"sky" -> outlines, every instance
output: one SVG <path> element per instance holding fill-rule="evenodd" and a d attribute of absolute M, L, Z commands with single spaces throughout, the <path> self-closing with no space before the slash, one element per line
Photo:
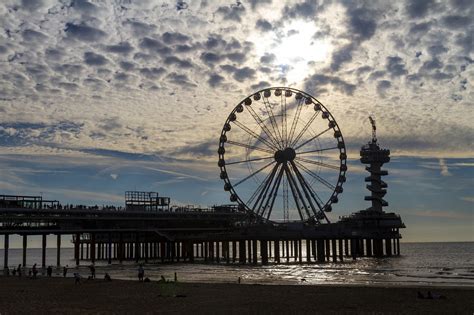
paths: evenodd
<path fill-rule="evenodd" d="M 439 1 L 429 0 L 407 1 L 148 1 L 4 0 L 0 5 L 0 193 L 37 195 L 67 203 L 123 205 L 125 190 L 159 191 L 160 195 L 171 197 L 173 204 L 211 205 L 229 203 L 229 194 L 224 191 L 217 164 L 217 150 L 222 126 L 235 106 L 255 91 L 272 86 L 287 86 L 300 89 L 314 96 L 331 112 L 343 133 L 348 153 L 347 182 L 330 216 L 332 220 L 369 206 L 364 200 L 366 172 L 358 160 L 360 147 L 371 138 L 369 115 L 376 119 L 379 143 L 391 151 L 392 161 L 383 168 L 389 169 L 386 211 L 400 214 L 407 227 L 403 232 L 404 241 L 474 241 L 474 145 L 473 83 L 474 77 L 474 2 L 467 0 Z"/>

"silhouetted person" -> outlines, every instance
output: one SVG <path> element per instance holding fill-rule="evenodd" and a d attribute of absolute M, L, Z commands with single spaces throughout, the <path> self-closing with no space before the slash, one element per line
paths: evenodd
<path fill-rule="evenodd" d="M 76 272 L 77 273 L 74 273 L 75 284 L 80 284 L 81 282 L 81 278 L 80 274 Z"/>
<path fill-rule="evenodd" d="M 63 277 L 66 277 L 67 276 L 68 266 L 69 265 L 67 265 L 63 267 Z"/>
<path fill-rule="evenodd" d="M 109 274 L 107 273 L 105 273 L 104 278 L 105 281 L 111 281 L 112 280 Z"/>
<path fill-rule="evenodd" d="M 427 299 L 433 299 L 433 297 L 431 291 L 428 291 L 427 294 Z"/>
<path fill-rule="evenodd" d="M 36 278 L 38 271 L 36 266 L 38 265 L 35 263 L 32 268 L 33 279 L 34 278 Z"/>
<path fill-rule="evenodd" d="M 140 264 L 139 268 L 138 269 L 138 277 L 139 281 L 143 281 L 144 275 L 144 270 L 143 265 Z"/>
<path fill-rule="evenodd" d="M 49 266 L 47 268 L 47 276 L 50 277 L 52 276 L 52 268 L 53 267 Z"/>
<path fill-rule="evenodd" d="M 22 275 L 22 264 L 19 264 L 17 268 L 17 272 L 19 277 L 23 276 Z"/>

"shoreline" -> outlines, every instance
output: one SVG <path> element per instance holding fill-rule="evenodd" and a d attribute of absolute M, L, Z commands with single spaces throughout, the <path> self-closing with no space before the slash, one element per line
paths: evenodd
<path fill-rule="evenodd" d="M 471 314 L 474 310 L 474 289 L 462 287 L 458 288 L 446 288 L 426 286 L 402 286 L 328 285 L 278 285 L 223 283 L 203 283 L 181 282 L 160 283 L 153 280 L 149 283 L 130 280 L 113 280 L 108 282 L 101 279 L 91 280 L 83 279 L 81 284 L 74 285 L 74 278 L 42 277 L 37 279 L 0 277 L 0 314 L 19 314 L 34 313 L 38 314 L 65 313 L 81 314 L 106 313 L 196 313 L 203 314 L 238 313 L 242 312 L 264 314 L 331 312 L 352 314 L 373 312 L 382 313 L 450 313 Z M 418 290 L 426 296 L 428 290 L 437 295 L 443 295 L 447 299 L 417 299 Z"/>

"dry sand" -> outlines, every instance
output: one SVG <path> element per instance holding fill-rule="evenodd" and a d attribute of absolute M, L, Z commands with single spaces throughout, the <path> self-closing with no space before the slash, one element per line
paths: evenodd
<path fill-rule="evenodd" d="M 69 314 L 114 314 L 118 313 L 135 314 L 165 313 L 172 314 L 295 314 L 333 313 L 354 314 L 362 313 L 379 314 L 419 313 L 430 314 L 474 314 L 474 288 L 435 288 L 350 286 L 272 285 L 218 284 L 188 283 L 173 283 L 161 284 L 157 282 L 143 283 L 136 281 L 125 281 L 115 280 L 108 282 L 97 280 L 86 281 L 76 286 L 72 278 L 46 278 L 32 279 L 8 277 L 0 277 L 0 314 L 50 314 L 54 313 Z M 432 300 L 417 299 L 417 290 L 426 294 L 427 290 L 445 295 L 448 299 Z"/>

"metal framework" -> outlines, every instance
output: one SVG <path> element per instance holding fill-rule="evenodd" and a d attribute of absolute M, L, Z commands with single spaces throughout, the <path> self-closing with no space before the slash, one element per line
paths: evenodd
<path fill-rule="evenodd" d="M 169 210 L 170 201 L 170 197 L 159 197 L 158 192 L 153 192 L 131 191 L 125 191 L 125 200 L 126 210 L 137 211 L 160 211 Z"/>
<path fill-rule="evenodd" d="M 59 201 L 55 200 L 45 200 L 40 196 L 11 195 L 0 195 L 0 208 L 15 208 L 38 209 L 53 209 L 59 207 Z"/>
<path fill-rule="evenodd" d="M 239 203 L 239 210 L 248 212 L 259 220 L 276 222 L 293 220 L 316 223 L 329 223 L 326 213 L 332 211 L 332 204 L 338 202 L 338 195 L 343 192 L 342 184 L 346 181 L 345 173 L 347 169 L 345 143 L 340 129 L 333 116 L 324 105 L 312 96 L 297 89 L 285 87 L 273 87 L 258 91 L 242 100 L 231 112 L 223 126 L 219 141 L 219 157 L 220 177 L 224 182 L 224 190 L 230 191 L 230 201 Z"/>

